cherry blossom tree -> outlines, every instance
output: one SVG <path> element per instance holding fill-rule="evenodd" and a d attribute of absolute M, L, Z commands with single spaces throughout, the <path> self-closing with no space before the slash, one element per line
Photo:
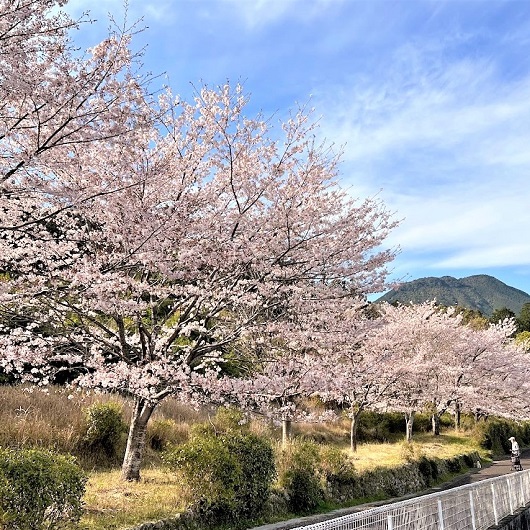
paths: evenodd
<path fill-rule="evenodd" d="M 69 32 L 78 30 L 89 19 L 85 16 L 76 22 L 58 9 L 65 4 L 65 0 L 0 0 L 0 241 L 21 253 L 19 260 L 27 258 L 41 244 L 45 247 L 51 238 L 44 226 L 54 215 L 94 195 L 111 192 L 115 186 L 111 180 L 94 188 L 88 175 L 98 171 L 92 158 L 95 151 L 84 149 L 89 144 L 133 142 L 131 136 L 150 124 L 153 109 L 146 105 L 148 76 L 140 75 L 136 67 L 139 57 L 129 51 L 130 35 L 119 27 L 105 40 L 81 56 L 69 38 Z M 23 243 L 33 248 L 25 253 L 21 250 L 23 237 L 30 238 Z"/>
<path fill-rule="evenodd" d="M 375 325 L 373 306 L 355 292 L 349 292 L 340 285 L 312 286 L 312 294 L 308 296 L 309 291 L 305 291 L 303 303 L 297 302 L 288 322 L 282 321 L 281 328 L 275 329 L 275 322 L 269 322 L 264 334 L 262 329 L 259 336 L 253 337 L 251 341 L 255 362 L 251 363 L 248 373 L 241 377 L 230 376 L 217 378 L 208 384 L 210 400 L 223 404 L 229 401 L 246 410 L 256 412 L 282 424 L 282 443 L 286 444 L 291 434 L 291 424 L 295 421 L 308 421 L 315 422 L 337 420 L 336 405 L 346 403 L 352 410 L 356 406 L 348 401 L 348 397 L 357 391 L 343 385 L 353 385 L 344 370 L 353 378 L 359 377 L 361 357 L 357 354 L 347 357 L 353 351 L 357 351 L 356 344 L 362 339 L 364 329 Z M 372 382 L 381 377 L 380 367 L 370 366 L 374 369 Z M 328 408 L 323 402 L 333 402 L 334 408 Z M 291 339 L 287 344 L 283 339 L 284 335 Z M 355 419 L 361 414 L 355 408 Z"/>
<path fill-rule="evenodd" d="M 34 173 L 47 184 L 46 199 L 34 200 L 32 218 L 54 222 L 34 223 L 15 238 L 4 237 L 3 271 L 15 270 L 4 283 L 0 309 L 16 325 L 3 329 L 1 368 L 24 373 L 24 378 L 46 385 L 60 369 L 79 370 L 77 384 L 121 392 L 134 398 L 134 408 L 122 473 L 126 480 L 138 480 L 148 420 L 159 403 L 170 394 L 183 399 L 197 399 L 202 392 L 200 375 L 242 361 L 247 349 L 239 346 L 257 330 L 280 335 L 289 343 L 297 313 L 309 304 L 313 309 L 324 295 L 330 300 L 382 290 L 386 274 L 385 266 L 395 254 L 379 247 L 395 223 L 379 200 L 353 200 L 338 184 L 338 155 L 316 140 L 316 128 L 303 108 L 277 129 L 264 117 L 247 118 L 243 111 L 247 101 L 240 87 L 201 88 L 190 103 L 164 91 L 146 112 L 132 77 L 114 88 L 125 100 L 118 108 L 134 114 L 123 125 L 131 128 L 126 138 L 112 136 L 122 119 L 102 116 L 97 119 L 98 141 L 87 140 L 74 148 L 59 143 L 49 162 Z M 93 61 L 106 61 L 106 52 L 117 45 L 109 42 L 96 50 Z M 136 110 L 144 120 L 136 127 Z M 58 113 L 65 107 L 60 99 Z M 22 141 L 32 142 L 21 133 Z"/>
<path fill-rule="evenodd" d="M 345 407 L 350 421 L 350 450 L 357 451 L 357 433 L 360 416 L 365 410 L 378 408 L 381 402 L 394 393 L 394 388 L 399 372 L 394 369 L 392 351 L 384 348 L 372 348 L 371 343 L 366 341 L 365 333 L 372 332 L 381 325 L 380 319 L 362 319 L 357 315 L 350 315 L 343 320 L 344 328 L 339 336 L 343 339 L 342 344 L 336 344 L 324 358 L 321 369 L 326 375 L 326 383 L 320 390 L 320 395 L 324 401 L 331 401 Z"/>
<path fill-rule="evenodd" d="M 482 409 L 491 408 L 494 395 L 499 403 L 504 392 L 501 381 L 509 376 L 512 370 L 506 363 L 506 355 L 515 355 L 510 338 L 514 329 L 514 322 L 506 321 L 480 330 L 462 324 L 460 315 L 455 313 L 454 308 L 438 308 L 434 301 L 421 304 L 401 305 L 396 307 L 386 304 L 381 306 L 383 325 L 369 335 L 364 346 L 367 350 L 392 352 L 391 364 L 396 376 L 392 392 L 385 402 L 388 408 L 404 412 L 407 426 L 406 440 L 411 440 L 414 415 L 418 410 L 429 410 L 432 415 L 434 434 L 439 434 L 439 418 L 453 404 L 471 406 L 471 396 L 475 396 L 474 404 L 480 402 Z"/>
<path fill-rule="evenodd" d="M 530 417 L 530 401 L 528 397 L 530 374 L 530 368 L 528 364 L 528 358 L 523 346 L 513 338 L 517 323 L 512 319 L 506 319 L 469 335 L 467 353 L 462 359 L 461 374 L 458 379 L 458 400 L 466 410 L 473 412 L 479 410 L 486 414 L 506 417 L 518 420 L 524 420 Z"/>
<path fill-rule="evenodd" d="M 319 387 L 318 373 L 320 373 L 318 356 L 313 352 L 301 352 L 284 347 L 268 350 L 266 358 L 255 364 L 247 377 L 223 377 L 217 380 L 217 389 L 215 401 L 220 401 L 228 399 L 244 410 L 257 413 L 272 421 L 282 423 L 282 445 L 286 445 L 291 437 L 292 421 L 322 421 L 323 413 L 319 414 L 306 406 L 308 398 L 314 395 Z M 215 384 L 210 384 L 209 389 L 215 388 Z"/>
<path fill-rule="evenodd" d="M 358 421 L 361 413 L 372 405 L 379 402 L 382 395 L 389 390 L 394 379 L 394 371 L 386 361 L 387 353 L 366 351 L 363 346 L 367 333 L 380 325 L 380 321 L 376 306 L 367 302 L 365 298 L 344 293 L 333 298 L 323 295 L 314 299 L 319 301 L 306 316 L 305 329 L 311 329 L 309 337 L 312 349 L 318 352 L 310 371 L 311 391 L 323 401 L 346 409 L 351 421 L 350 438 L 352 450 L 356 450 Z"/>
<path fill-rule="evenodd" d="M 414 416 L 424 401 L 424 394 L 427 390 L 427 384 L 429 376 L 423 353 L 423 349 L 428 342 L 422 333 L 421 326 L 435 311 L 433 304 L 402 306 L 397 307 L 384 303 L 379 306 L 380 318 L 379 326 L 368 332 L 363 343 L 363 351 L 370 352 L 371 357 L 375 359 L 384 359 L 384 365 L 393 371 L 393 380 L 389 392 L 381 395 L 377 405 L 384 409 L 403 412 L 405 416 L 406 428 L 406 439 L 411 440 Z"/>

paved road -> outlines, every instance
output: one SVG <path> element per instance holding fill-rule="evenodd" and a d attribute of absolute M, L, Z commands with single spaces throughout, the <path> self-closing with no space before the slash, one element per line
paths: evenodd
<path fill-rule="evenodd" d="M 512 473 L 511 466 L 511 461 L 509 456 L 504 456 L 493 461 L 493 463 L 480 469 L 476 469 L 471 472 L 459 477 L 457 477 L 448 483 L 440 485 L 441 486 L 435 489 L 447 489 L 466 484 L 474 483 L 483 480 L 503 475 L 508 473 Z M 530 469 L 530 449 L 522 450 L 521 461 L 523 469 Z"/>

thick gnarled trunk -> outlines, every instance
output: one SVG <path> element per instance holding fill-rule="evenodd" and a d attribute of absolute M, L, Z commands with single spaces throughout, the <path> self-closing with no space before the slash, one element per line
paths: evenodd
<path fill-rule="evenodd" d="M 128 437 L 126 450 L 122 466 L 121 476 L 123 480 L 130 481 L 140 481 L 140 469 L 146 441 L 147 427 L 148 422 L 157 404 L 150 403 L 143 399 L 136 398 L 133 411 Z"/>

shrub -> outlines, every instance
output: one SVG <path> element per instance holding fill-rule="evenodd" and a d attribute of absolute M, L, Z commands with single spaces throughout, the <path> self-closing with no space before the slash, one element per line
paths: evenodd
<path fill-rule="evenodd" d="M 189 436 L 189 427 L 177 424 L 174 420 L 170 419 L 155 418 L 148 424 L 147 431 L 147 440 L 150 448 L 156 451 L 161 451 L 171 444 L 176 445 L 176 444 L 185 442 Z"/>
<path fill-rule="evenodd" d="M 501 419 L 489 418 L 487 420 L 476 424 L 475 429 L 475 436 L 477 440 L 483 448 L 491 450 L 495 454 L 505 454 L 510 452 L 511 444 L 508 438 L 515 435 L 521 445 L 530 445 L 530 422 L 526 422 L 518 423 L 514 421 Z"/>
<path fill-rule="evenodd" d="M 59 455 L 44 450 L 14 450 L 0 449 L 0 527 L 6 530 L 48 530 L 65 528 L 79 520 L 82 512 L 82 499 L 87 478 L 84 473 L 72 457 Z"/>
<path fill-rule="evenodd" d="M 424 413 L 418 413 L 414 415 L 413 432 L 419 432 L 417 433 L 426 432 L 430 432 L 432 429 L 431 415 Z M 403 422 L 404 424 L 404 419 Z"/>
<path fill-rule="evenodd" d="M 237 409 L 225 407 L 221 407 L 217 411 L 215 416 L 210 423 L 216 432 L 248 432 L 250 425 L 248 419 L 243 412 Z"/>
<path fill-rule="evenodd" d="M 440 428 L 448 429 L 452 429 L 454 427 L 454 423 L 455 423 L 453 415 L 449 413 L 445 413 L 441 415 L 440 420 Z"/>
<path fill-rule="evenodd" d="M 227 429 L 223 432 L 215 432 L 211 426 L 206 425 L 194 430 L 190 439 L 184 444 L 167 451 L 163 457 L 166 464 L 176 472 L 188 491 L 191 500 L 195 500 L 195 507 L 203 517 L 217 521 L 240 524 L 246 520 L 259 516 L 265 507 L 275 473 L 274 452 L 269 442 L 251 433 L 236 429 L 237 421 L 227 421 L 224 415 L 217 424 Z"/>
<path fill-rule="evenodd" d="M 329 447 L 322 447 L 320 452 L 321 458 L 320 469 L 326 481 L 326 494 L 328 500 L 341 502 L 356 497 L 358 492 L 359 480 L 353 462 L 344 452 L 337 448 Z"/>
<path fill-rule="evenodd" d="M 184 444 L 166 452 L 163 456 L 164 461 L 171 470 L 175 471 L 189 495 L 190 502 L 196 501 L 202 514 L 209 512 L 221 518 L 226 518 L 230 512 L 235 509 L 235 495 L 237 483 L 240 478 L 240 469 L 235 458 L 219 438 L 214 435 L 204 434 L 197 434 Z"/>
<path fill-rule="evenodd" d="M 322 447 L 320 453 L 320 467 L 327 481 L 329 482 L 341 484 L 349 484 L 355 482 L 356 474 L 354 464 L 348 456 L 337 447 Z"/>
<path fill-rule="evenodd" d="M 265 439 L 249 433 L 241 433 L 223 437 L 228 449 L 236 458 L 241 468 L 241 480 L 238 484 L 238 490 L 236 495 L 239 513 L 245 518 L 253 518 L 258 516 L 262 511 L 265 502 L 269 497 L 271 485 L 276 473 L 275 468 L 274 452 L 270 443 Z"/>
<path fill-rule="evenodd" d="M 281 457 L 281 466 L 280 485 L 284 490 L 288 498 L 289 507 L 293 512 L 302 514 L 310 512 L 315 509 L 324 498 L 324 492 L 320 482 L 319 469 L 321 459 L 318 446 L 314 443 L 307 441 L 297 442 L 293 443 L 287 448 L 283 450 Z"/>
<path fill-rule="evenodd" d="M 394 439 L 399 435 L 404 434 L 404 426 L 403 415 L 399 413 L 380 413 L 372 411 L 365 411 L 359 416 L 358 435 L 358 440 L 361 441 L 387 442 Z"/>
<path fill-rule="evenodd" d="M 400 457 L 406 462 L 412 462 L 418 459 L 420 455 L 421 451 L 419 451 L 417 445 L 413 442 L 409 441 L 405 441 L 401 444 Z"/>
<path fill-rule="evenodd" d="M 429 486 L 438 478 L 439 474 L 437 463 L 433 460 L 427 458 L 424 456 L 418 460 L 418 468 L 425 481 L 425 485 Z"/>
<path fill-rule="evenodd" d="M 528 421 L 522 422 L 524 423 L 519 424 L 519 428 L 518 433 L 520 442 L 521 444 L 526 446 L 530 445 L 530 422 Z"/>
<path fill-rule="evenodd" d="M 477 453 L 477 457 L 474 458 L 471 454 L 464 454 L 462 457 L 464 465 L 469 468 L 471 468 L 475 467 L 475 464 L 480 458 Z"/>
<path fill-rule="evenodd" d="M 112 401 L 105 403 L 96 403 L 87 408 L 85 412 L 86 431 L 82 439 L 82 446 L 92 452 L 101 453 L 109 459 L 113 458 L 118 454 L 122 435 L 126 430 L 126 426 L 123 419 L 121 404 Z"/>
<path fill-rule="evenodd" d="M 463 466 L 463 460 L 459 456 L 455 456 L 455 457 L 447 459 L 446 462 L 448 471 L 452 473 L 456 473 L 460 472 Z"/>

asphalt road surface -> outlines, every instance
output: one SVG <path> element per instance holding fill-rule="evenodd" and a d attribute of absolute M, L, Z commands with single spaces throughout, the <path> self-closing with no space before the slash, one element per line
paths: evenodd
<path fill-rule="evenodd" d="M 441 485 L 437 488 L 433 490 L 444 490 L 463 485 L 477 482 L 483 480 L 515 472 L 511 468 L 511 463 L 510 456 L 506 456 L 495 459 L 491 465 L 489 465 L 473 471 L 462 476 L 457 477 L 450 482 Z M 524 469 L 530 469 L 530 449 L 522 450 L 521 459 L 521 464 Z"/>

